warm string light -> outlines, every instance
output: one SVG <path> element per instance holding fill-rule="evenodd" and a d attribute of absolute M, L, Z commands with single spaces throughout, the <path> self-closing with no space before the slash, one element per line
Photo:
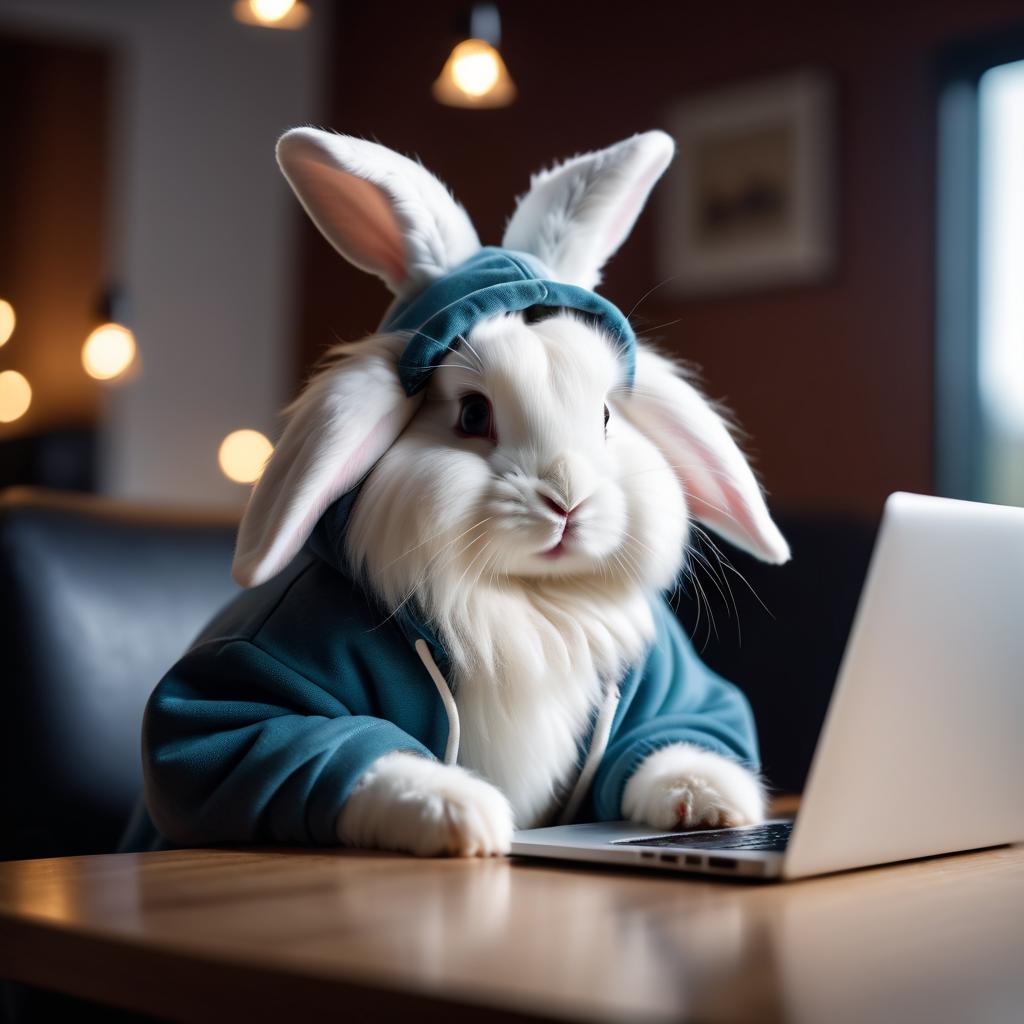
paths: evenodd
<path fill-rule="evenodd" d="M 128 328 L 116 323 L 106 323 L 93 330 L 85 341 L 82 351 L 82 363 L 87 373 L 95 379 L 104 381 L 111 380 L 123 374 L 134 361 L 136 354 L 136 345 L 133 333 Z"/>
<path fill-rule="evenodd" d="M 25 376 L 14 370 L 0 371 L 0 423 L 8 423 L 16 421 L 26 413 L 31 404 L 33 390 Z M 0 346 L 5 345 L 12 335 L 16 325 L 16 317 L 14 309 L 10 302 L 0 299 Z"/>
<path fill-rule="evenodd" d="M 238 483 L 252 483 L 258 479 L 273 450 L 271 442 L 260 432 L 252 429 L 241 429 L 232 432 L 225 437 L 220 446 L 218 453 L 218 462 L 221 470 L 228 479 Z"/>
<path fill-rule="evenodd" d="M 83 345 L 81 359 L 86 372 L 95 379 L 106 381 L 120 376 L 132 365 L 136 356 L 136 345 L 133 333 L 122 325 L 112 322 L 103 324 L 92 331 Z M 31 385 L 24 375 L 14 369 L 0 372 L 0 423 L 11 423 L 25 415 L 31 404 L 33 395 Z M 9 301 L 0 299 L 0 346 L 5 345 L 13 335 L 17 320 L 13 307 Z"/>
<path fill-rule="evenodd" d="M 31 404 L 32 396 L 32 389 L 27 379 L 20 373 L 14 370 L 0 371 L 0 423 L 10 423 L 22 417 L 27 411 Z"/>

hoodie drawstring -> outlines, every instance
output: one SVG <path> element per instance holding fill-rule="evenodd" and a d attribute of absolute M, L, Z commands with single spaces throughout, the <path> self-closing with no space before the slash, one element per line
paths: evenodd
<path fill-rule="evenodd" d="M 443 760 L 445 764 L 453 765 L 457 762 L 460 740 L 460 722 L 458 710 L 454 697 L 444 677 L 433 658 L 428 645 L 424 639 L 417 639 L 414 644 L 415 650 L 438 691 L 448 718 L 449 731 Z"/>
<path fill-rule="evenodd" d="M 586 758 L 572 791 L 559 817 L 559 824 L 569 823 L 573 820 L 597 770 L 607 748 L 613 722 L 619 703 L 620 695 L 618 687 L 614 684 L 609 687 L 597 718 Z M 453 695 L 444 677 L 436 663 L 425 640 L 417 639 L 414 644 L 414 648 L 437 690 L 448 718 L 449 731 L 443 760 L 445 764 L 457 764 L 460 740 L 460 721 L 458 709 Z"/>
<path fill-rule="evenodd" d="M 611 684 L 607 693 L 596 722 L 587 755 L 575 785 L 558 819 L 558 824 L 567 824 L 572 822 L 599 766 L 608 745 L 613 721 L 619 704 L 620 696 L 618 685 Z"/>

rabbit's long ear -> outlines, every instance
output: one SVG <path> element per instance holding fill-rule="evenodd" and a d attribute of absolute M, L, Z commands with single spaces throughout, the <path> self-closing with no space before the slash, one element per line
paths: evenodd
<path fill-rule="evenodd" d="M 277 145 L 277 159 L 284 174 L 309 216 L 331 244 L 351 263 L 382 278 L 393 293 L 405 298 L 476 253 L 481 244 L 465 210 L 454 200 L 447 188 L 421 165 L 381 145 L 312 128 L 296 128 L 282 135 Z"/>
<path fill-rule="evenodd" d="M 600 281 L 602 267 L 626 239 L 649 194 L 674 154 L 674 141 L 663 131 L 651 131 L 634 136 L 604 150 L 580 155 L 532 177 L 530 190 L 521 198 L 504 234 L 503 246 L 530 253 L 546 264 L 558 280 L 593 289 Z"/>
<path fill-rule="evenodd" d="M 789 546 L 771 518 L 759 484 L 721 417 L 687 379 L 683 368 L 642 345 L 638 347 L 635 387 L 619 403 L 628 418 L 659 447 L 681 482 L 692 515 L 737 546 L 766 562 L 780 564 L 790 559 Z"/>
<path fill-rule="evenodd" d="M 232 573 L 242 586 L 256 586 L 281 572 L 298 552 L 324 511 L 334 500 L 354 487 L 396 440 L 419 404 L 419 397 L 408 398 L 396 375 L 395 356 L 382 339 L 372 338 L 351 347 L 341 361 L 318 374 L 291 407 L 289 421 L 250 498 L 239 529 Z"/>

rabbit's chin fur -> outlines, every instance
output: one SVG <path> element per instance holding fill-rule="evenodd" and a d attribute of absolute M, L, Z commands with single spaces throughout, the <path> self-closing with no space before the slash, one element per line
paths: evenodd
<path fill-rule="evenodd" d="M 607 687 L 642 656 L 654 634 L 650 597 L 673 583 L 681 569 L 689 519 L 682 489 L 661 452 L 614 408 L 621 367 L 610 341 L 589 326 L 565 314 L 529 327 L 516 315 L 483 322 L 436 373 L 421 410 L 367 478 L 353 510 L 346 541 L 349 560 L 389 609 L 413 600 L 437 630 L 452 663 L 452 684 L 461 721 L 460 762 L 506 794 L 519 828 L 545 823 L 576 778 L 579 744 Z M 494 407 L 499 439 L 461 439 L 453 435 L 461 394 L 485 392 Z M 580 504 L 566 555 L 555 559 L 543 554 L 559 542 L 560 529 L 541 498 L 551 494 L 568 508 Z M 605 402 L 611 408 L 606 439 L 602 423 Z"/>

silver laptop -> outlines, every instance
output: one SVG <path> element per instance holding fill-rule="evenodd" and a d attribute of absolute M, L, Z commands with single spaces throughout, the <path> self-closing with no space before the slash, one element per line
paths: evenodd
<path fill-rule="evenodd" d="M 625 822 L 583 824 L 519 831 L 513 839 L 512 854 L 765 879 L 790 879 L 927 856 L 1024 841 L 1024 509 L 897 493 L 888 499 L 870 567 L 797 818 L 742 828 L 667 833 Z"/>

